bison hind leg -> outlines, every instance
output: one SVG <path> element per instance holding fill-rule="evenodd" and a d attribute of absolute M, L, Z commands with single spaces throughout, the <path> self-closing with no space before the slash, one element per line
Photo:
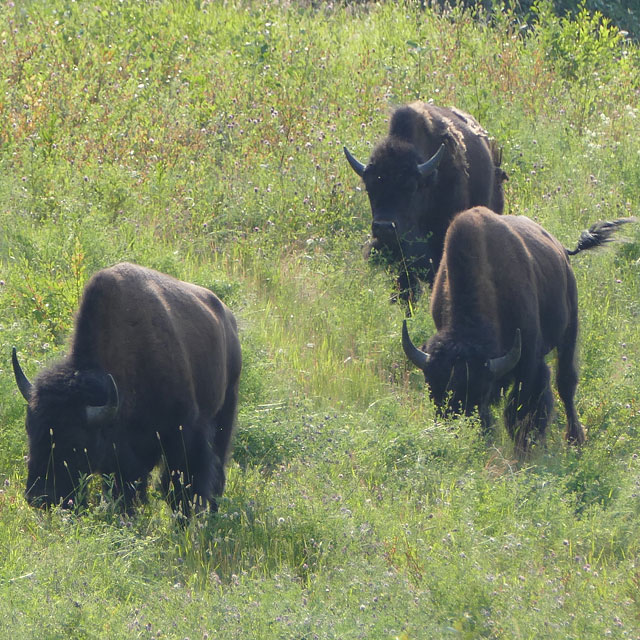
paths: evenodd
<path fill-rule="evenodd" d="M 190 433 L 188 443 L 184 441 L 176 443 L 172 455 L 165 455 L 165 468 L 162 478 L 162 486 L 163 492 L 173 511 L 187 517 L 194 511 L 200 512 L 208 508 L 213 511 L 217 511 L 216 497 L 222 495 L 225 484 L 225 471 L 224 466 L 226 451 L 221 449 L 217 439 L 221 431 L 211 421 L 183 431 Z M 227 446 L 230 438 L 226 437 Z"/>
<path fill-rule="evenodd" d="M 190 501 L 197 513 L 208 508 L 212 511 L 217 511 L 216 497 L 221 495 L 225 486 L 224 465 L 223 461 L 217 453 L 215 443 L 210 438 L 210 434 L 203 434 L 200 440 L 200 445 L 194 447 L 189 457 L 190 483 L 188 488 Z"/>
<path fill-rule="evenodd" d="M 226 480 L 224 468 L 230 453 L 232 439 L 235 427 L 238 401 L 238 389 L 239 383 L 237 382 L 228 388 L 223 406 L 218 412 L 214 419 L 215 428 L 214 445 L 214 450 L 216 461 L 214 465 L 215 469 L 215 478 L 213 486 L 213 494 L 216 496 L 221 496 L 224 490 Z"/>
<path fill-rule="evenodd" d="M 162 444 L 164 468 L 161 480 L 161 489 L 174 514 L 185 517 L 189 517 L 193 509 L 200 510 L 210 495 L 206 482 L 202 482 L 201 460 L 209 448 L 201 436 L 202 430 L 191 423 L 180 427 L 170 436 L 165 435 L 162 439 Z"/>
<path fill-rule="evenodd" d="M 575 405 L 574 399 L 578 381 L 578 374 L 575 362 L 576 329 L 570 328 L 564 343 L 558 349 L 558 360 L 556 380 L 557 389 L 564 406 L 567 420 L 566 438 L 569 443 L 579 445 L 583 444 L 586 439 L 586 434 L 583 426 L 580 422 Z"/>
<path fill-rule="evenodd" d="M 216 497 L 221 496 L 225 487 L 225 464 L 228 456 L 236 418 L 238 387 L 237 383 L 228 389 L 223 405 L 215 416 L 203 418 L 181 428 L 169 438 L 163 438 L 163 452 L 165 464 L 165 471 L 162 478 L 163 491 L 174 512 L 187 516 L 194 510 L 199 512 L 208 508 L 213 511 L 217 511 Z"/>
<path fill-rule="evenodd" d="M 174 455 L 165 461 L 165 467 L 162 477 L 161 486 L 166 499 L 173 511 L 185 517 L 189 517 L 193 511 L 200 512 L 209 507 L 215 511 L 217 507 L 214 497 L 216 485 L 220 482 L 217 476 L 217 470 L 222 466 L 219 460 L 212 450 L 212 443 L 201 433 L 192 435 L 190 446 L 182 455 Z"/>

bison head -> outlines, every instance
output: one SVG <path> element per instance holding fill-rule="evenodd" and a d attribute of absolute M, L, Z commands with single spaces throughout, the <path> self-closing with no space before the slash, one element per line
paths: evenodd
<path fill-rule="evenodd" d="M 389 138 L 376 147 L 367 166 L 363 165 L 345 147 L 344 152 L 351 167 L 363 179 L 372 210 L 372 248 L 389 250 L 394 259 L 405 259 L 409 265 L 427 266 L 430 259 L 425 241 L 429 231 L 425 226 L 429 221 L 424 219 L 425 202 L 429 201 L 429 191 L 437 180 L 438 167 L 444 153 L 444 144 L 424 163 L 413 145 L 395 138 Z"/>
<path fill-rule="evenodd" d="M 13 348 L 12 361 L 17 386 L 27 403 L 26 429 L 29 443 L 28 474 L 25 495 L 30 504 L 47 507 L 56 504 L 67 506 L 77 503 L 77 491 L 80 478 L 95 470 L 95 462 L 103 452 L 99 451 L 101 438 L 100 431 L 113 422 L 118 409 L 118 392 L 113 376 L 97 370 L 78 371 L 64 363 L 55 366 L 39 375 L 32 385 L 23 372 Z"/>
<path fill-rule="evenodd" d="M 506 354 L 495 358 L 488 358 L 482 354 L 487 351 L 481 345 L 458 342 L 442 334 L 436 334 L 421 351 L 411 342 L 405 321 L 403 322 L 402 341 L 404 351 L 408 359 L 423 371 L 430 395 L 440 415 L 459 414 L 469 415 L 477 408 L 483 411 L 487 406 L 496 381 L 505 376 L 514 369 L 520 359 L 521 351 L 521 338 L 520 329 L 516 330 L 513 345 Z"/>

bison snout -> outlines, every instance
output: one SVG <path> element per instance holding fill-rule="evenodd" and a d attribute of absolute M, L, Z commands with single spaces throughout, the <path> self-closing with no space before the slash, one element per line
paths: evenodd
<path fill-rule="evenodd" d="M 384 241 L 396 240 L 396 226 L 395 222 L 387 221 L 374 221 L 372 224 L 372 235 L 377 239 Z"/>

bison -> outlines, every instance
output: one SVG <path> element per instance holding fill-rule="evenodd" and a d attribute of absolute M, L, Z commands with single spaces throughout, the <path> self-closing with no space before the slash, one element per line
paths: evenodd
<path fill-rule="evenodd" d="M 596 224 L 582 234 L 575 250 L 570 251 L 540 226 L 526 217 L 497 215 L 482 206 L 455 215 L 446 234 L 442 261 L 434 283 L 431 301 L 431 311 L 437 332 L 420 351 L 410 340 L 405 319 L 402 334 L 402 343 L 407 358 L 422 371 L 439 414 L 478 412 L 485 432 L 491 424 L 490 407 L 510 388 L 504 413 L 507 429 L 518 451 L 526 451 L 533 440 L 543 440 L 553 405 L 549 369 L 543 359 L 554 347 L 557 351 L 557 389 L 565 408 L 567 420 L 566 440 L 578 444 L 585 442 L 585 431 L 578 418 L 574 402 L 577 379 L 575 355 L 578 326 L 577 287 L 568 256 L 610 241 L 612 232 L 631 218 Z"/>
<path fill-rule="evenodd" d="M 12 361 L 17 386 L 28 404 L 26 422 L 29 449 L 26 497 L 29 503 L 44 506 L 61 503 L 66 507 L 83 503 L 81 478 L 90 474 L 113 474 L 113 492 L 129 510 L 135 499 L 145 501 L 148 475 L 159 462 L 164 462 L 163 490 L 173 508 L 187 516 L 191 509 L 217 508 L 215 497 L 222 494 L 225 484 L 225 466 L 235 421 L 241 365 L 241 352 L 235 319 L 230 309 L 209 290 L 133 264 L 123 263 L 97 272 L 86 285 L 77 315 L 69 355 L 38 375 L 32 385 L 24 374 L 13 348 Z"/>
<path fill-rule="evenodd" d="M 351 167 L 363 179 L 370 202 L 373 218 L 371 230 L 372 239 L 365 253 L 369 254 L 372 247 L 387 254 L 392 262 L 401 264 L 398 282 L 401 298 L 408 301 L 419 294 L 418 277 L 425 278 L 431 287 L 441 259 L 445 235 L 452 218 L 457 213 L 475 206 L 485 206 L 500 214 L 504 207 L 503 182 L 508 177 L 501 167 L 501 153 L 487 133 L 472 116 L 456 108 L 445 108 L 422 102 L 415 102 L 397 109 L 392 115 L 388 136 L 376 146 L 366 166 L 353 157 L 345 146 L 344 152 Z"/>

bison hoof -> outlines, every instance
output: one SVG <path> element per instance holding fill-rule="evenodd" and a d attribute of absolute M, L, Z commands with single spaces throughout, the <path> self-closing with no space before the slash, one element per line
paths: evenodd
<path fill-rule="evenodd" d="M 572 428 L 568 429 L 566 437 L 568 443 L 572 445 L 579 446 L 585 443 L 587 437 L 586 432 L 583 426 L 578 422 L 577 425 L 573 425 Z"/>

